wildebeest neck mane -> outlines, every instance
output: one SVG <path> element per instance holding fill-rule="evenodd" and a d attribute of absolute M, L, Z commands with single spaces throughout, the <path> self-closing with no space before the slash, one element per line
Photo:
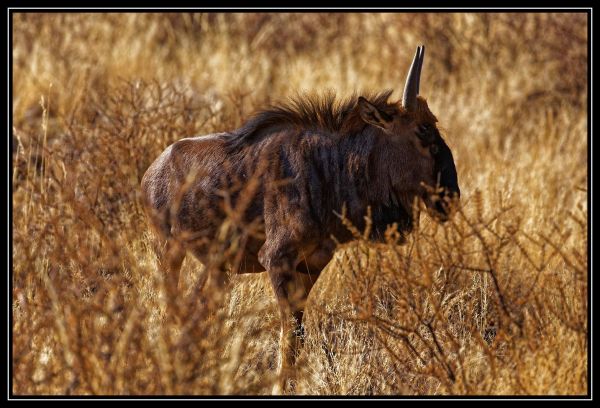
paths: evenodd
<path fill-rule="evenodd" d="M 341 101 L 337 99 L 334 92 L 329 92 L 322 95 L 312 94 L 297 95 L 286 102 L 278 104 L 257 113 L 238 129 L 229 134 L 228 145 L 229 150 L 233 151 L 248 145 L 271 134 L 270 129 L 275 130 L 288 127 L 300 130 L 310 130 L 319 131 L 331 134 L 348 133 L 359 131 L 365 126 L 356 109 L 358 97 L 356 93 Z M 378 93 L 362 94 L 377 108 L 387 112 L 395 106 L 387 102 L 393 91 L 388 89 Z"/>

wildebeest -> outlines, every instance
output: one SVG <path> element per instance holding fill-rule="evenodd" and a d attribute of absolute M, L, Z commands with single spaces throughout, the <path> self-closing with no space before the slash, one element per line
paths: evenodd
<path fill-rule="evenodd" d="M 430 213 L 441 220 L 447 219 L 450 208 L 449 199 L 460 195 L 453 156 L 436 127 L 437 120 L 422 97 L 418 96 L 425 47 L 419 46 L 407 77 L 401 103 L 388 101 L 391 91 L 336 102 L 334 95 L 300 97 L 258 113 L 236 131 L 183 139 L 168 147 L 148 169 L 142 180 L 142 193 L 146 210 L 152 224 L 166 243 L 163 261 L 172 287 L 176 287 L 182 262 L 188 250 L 203 263 L 210 262 L 210 245 L 222 231 L 221 225 L 227 216 L 237 218 L 239 225 L 259 226 L 262 234 L 248 234 L 238 241 L 239 249 L 232 273 L 268 272 L 281 312 L 281 335 L 279 368 L 282 380 L 297 357 L 295 334 L 300 332 L 304 302 L 316 278 L 331 259 L 335 248 L 334 237 L 341 243 L 353 238 L 337 215 L 344 209 L 346 218 L 358 228 L 364 227 L 367 208 L 371 209 L 372 239 L 380 239 L 388 226 L 396 222 L 401 233 L 408 233 L 413 227 L 412 205 L 416 197 L 422 199 Z M 224 268 L 214 268 L 206 284 L 216 289 L 223 286 L 227 275 Z M 291 324 L 291 316 L 295 318 L 296 328 Z"/>

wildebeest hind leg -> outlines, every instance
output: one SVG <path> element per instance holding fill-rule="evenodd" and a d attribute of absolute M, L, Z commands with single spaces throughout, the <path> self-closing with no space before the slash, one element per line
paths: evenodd
<path fill-rule="evenodd" d="M 173 238 L 168 238 L 165 245 L 159 256 L 164 281 L 167 294 L 167 300 L 169 307 L 176 316 L 178 316 L 178 299 L 180 298 L 179 289 L 180 272 L 183 261 L 186 255 L 186 252 L 182 245 Z"/>
<path fill-rule="evenodd" d="M 159 259 L 161 269 L 163 273 L 163 278 L 166 288 L 169 293 L 169 296 L 176 295 L 178 291 L 180 270 L 187 251 L 173 238 L 168 238 L 160 248 L 155 248 L 155 250 Z"/>

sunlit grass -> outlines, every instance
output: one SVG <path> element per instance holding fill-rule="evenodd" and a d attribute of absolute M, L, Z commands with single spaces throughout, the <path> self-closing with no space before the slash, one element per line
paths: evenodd
<path fill-rule="evenodd" d="M 295 389 L 297 394 L 507 394 L 511 395 L 582 394 L 587 393 L 587 20 L 584 14 L 164 14 L 73 14 L 13 14 L 13 331 L 13 393 L 18 394 L 270 394 L 275 376 L 279 322 L 273 293 L 265 274 L 234 276 L 229 293 L 203 306 L 194 287 L 203 274 L 200 263 L 187 258 L 178 320 L 173 316 L 138 195 L 142 174 L 163 149 L 178 138 L 234 129 L 255 110 L 300 91 L 337 90 L 342 96 L 353 91 L 394 88 L 399 99 L 407 66 L 418 43 L 428 48 L 420 89 L 439 121 L 457 164 L 463 206 L 451 221 L 440 227 L 423 214 L 418 230 L 400 247 L 391 235 L 387 244 L 373 245 L 361 239 L 340 249 L 315 286 L 307 310 L 307 336 Z"/>

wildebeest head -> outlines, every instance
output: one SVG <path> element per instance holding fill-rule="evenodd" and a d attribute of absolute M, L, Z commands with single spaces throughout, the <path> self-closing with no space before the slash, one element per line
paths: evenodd
<path fill-rule="evenodd" d="M 426 101 L 419 95 L 419 83 L 424 54 L 424 46 L 419 46 L 417 50 L 407 77 L 401 105 L 400 103 L 389 105 L 387 110 L 379 108 L 361 96 L 358 101 L 358 107 L 361 118 L 367 123 L 383 131 L 386 142 L 386 155 L 394 193 L 405 206 L 410 206 L 414 197 L 422 198 L 431 215 L 443 221 L 448 219 L 452 201 L 460 197 L 456 168 L 451 151 L 443 139 L 436 125 L 437 119 L 429 109 Z"/>

